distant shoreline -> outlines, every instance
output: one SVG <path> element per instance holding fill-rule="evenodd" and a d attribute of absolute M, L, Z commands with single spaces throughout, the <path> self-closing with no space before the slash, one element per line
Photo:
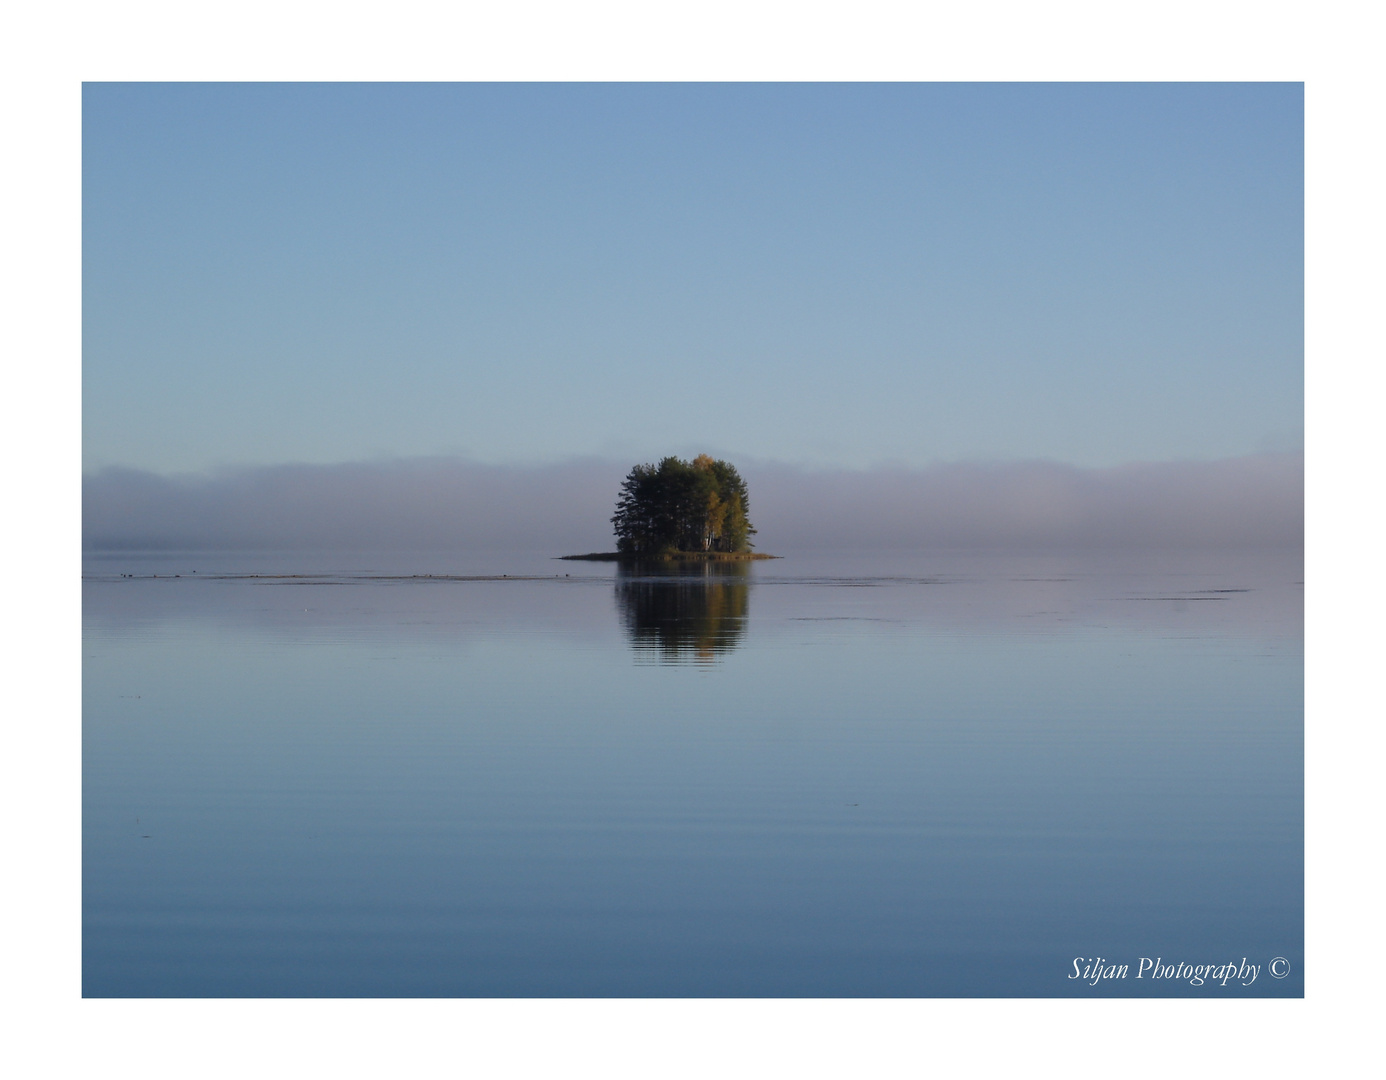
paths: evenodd
<path fill-rule="evenodd" d="M 770 554 L 754 552 L 681 551 L 661 554 L 648 554 L 609 552 L 562 556 L 557 558 L 572 561 L 646 562 L 651 561 L 677 561 L 712 562 L 761 560 L 782 558 Z"/>

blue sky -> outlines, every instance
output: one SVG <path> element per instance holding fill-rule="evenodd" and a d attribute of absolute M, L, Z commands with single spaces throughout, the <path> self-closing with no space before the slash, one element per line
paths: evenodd
<path fill-rule="evenodd" d="M 173 474 L 225 466 L 457 455 L 489 463 L 537 464 L 586 455 L 629 461 L 707 449 L 724 457 L 834 466 L 1039 458 L 1077 465 L 1218 458 L 1301 446 L 1303 418 L 1303 97 L 1300 85 L 468 85 L 88 84 L 83 99 L 83 457 L 88 470 L 117 465 Z"/>

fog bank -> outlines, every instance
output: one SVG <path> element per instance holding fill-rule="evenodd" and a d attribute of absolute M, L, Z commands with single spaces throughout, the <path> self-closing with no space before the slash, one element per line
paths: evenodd
<path fill-rule="evenodd" d="M 736 462 L 749 486 L 757 549 L 770 552 L 863 548 L 972 548 L 1009 550 L 1069 548 L 1291 548 L 1303 546 L 1304 464 L 1300 454 L 1266 454 L 1211 462 L 1143 463 L 1099 470 L 1043 462 L 953 463 L 918 469 L 816 470 L 768 462 Z M 620 483 L 633 463 L 587 459 L 537 467 L 493 466 L 446 457 L 324 466 L 290 465 L 175 477 L 115 468 L 83 478 L 83 545 L 88 550 L 284 549 L 543 550 L 559 554 L 612 549 L 610 518 Z"/>

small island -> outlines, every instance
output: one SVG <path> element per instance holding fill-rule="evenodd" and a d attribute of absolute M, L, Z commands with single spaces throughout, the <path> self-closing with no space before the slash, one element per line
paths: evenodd
<path fill-rule="evenodd" d="M 756 531 L 748 519 L 749 501 L 745 482 L 731 463 L 702 454 L 690 462 L 671 456 L 654 464 L 636 465 L 622 483 L 612 521 L 617 541 L 617 551 L 561 557 L 568 560 L 611 561 L 738 561 L 777 558 L 754 550 L 750 538 Z"/>

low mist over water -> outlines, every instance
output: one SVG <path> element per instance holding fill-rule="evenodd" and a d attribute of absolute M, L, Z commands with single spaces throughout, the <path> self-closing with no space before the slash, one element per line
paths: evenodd
<path fill-rule="evenodd" d="M 1042 462 L 948 464 L 921 469 L 815 470 L 764 462 L 743 463 L 759 551 L 930 548 L 1211 547 L 1296 548 L 1303 544 L 1303 456 L 1287 453 L 1204 462 L 1150 463 L 1095 470 Z M 284 466 L 178 477 L 128 470 L 109 470 L 84 478 L 83 537 L 87 549 L 496 549 L 549 550 L 553 555 L 612 549 L 611 512 L 629 463 L 583 460 L 542 467 L 490 466 L 454 459 L 438 458 L 328 466 Z"/>

